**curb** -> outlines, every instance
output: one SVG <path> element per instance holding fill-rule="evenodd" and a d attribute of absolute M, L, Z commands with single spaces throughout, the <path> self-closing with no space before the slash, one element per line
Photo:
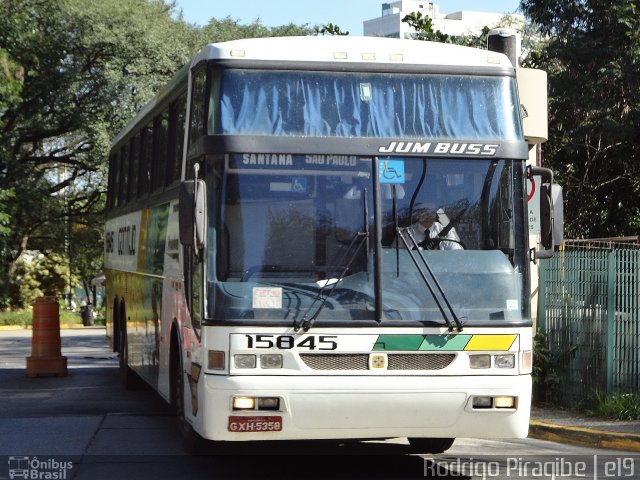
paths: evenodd
<path fill-rule="evenodd" d="M 104 329 L 106 326 L 102 325 L 84 326 L 80 324 L 60 324 L 60 330 L 79 329 L 83 330 L 96 329 Z M 0 331 L 10 331 L 25 330 L 32 331 L 32 326 L 30 325 L 0 325 Z"/>
<path fill-rule="evenodd" d="M 0 331 L 6 331 L 25 330 L 31 330 L 31 325 L 0 325 Z"/>
<path fill-rule="evenodd" d="M 538 439 L 584 446 L 640 452 L 640 435 L 627 433 L 619 433 L 579 427 L 565 426 L 530 420 L 529 437 Z"/>

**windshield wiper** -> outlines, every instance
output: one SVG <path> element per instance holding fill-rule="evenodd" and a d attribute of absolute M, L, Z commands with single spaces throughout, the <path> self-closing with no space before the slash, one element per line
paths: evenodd
<path fill-rule="evenodd" d="M 412 235 L 410 227 L 401 228 L 397 226 L 395 235 L 401 239 L 407 250 L 419 273 L 437 305 L 450 331 L 454 331 L 454 326 L 446 312 L 434 288 L 431 284 L 413 252 L 414 250 L 418 252 L 423 264 L 433 281 L 438 292 L 444 301 L 455 324 L 457 331 L 460 332 L 463 330 L 463 326 L 450 303 L 442 287 L 438 281 L 426 258 L 420 249 L 418 243 Z M 407 234 L 413 245 L 411 247 L 403 235 Z"/>
<path fill-rule="evenodd" d="M 330 298 L 338 284 L 342 281 L 361 248 L 365 243 L 369 236 L 368 232 L 358 232 L 353 237 L 348 247 L 344 252 L 340 260 L 336 265 L 344 265 L 340 274 L 337 278 L 327 278 L 303 316 L 300 325 L 295 319 L 293 327 L 296 332 L 301 328 L 306 332 L 312 327 L 327 302 L 328 298 Z M 309 316 L 316 303 L 321 300 L 320 304 L 317 308 L 313 315 Z M 331 288 L 326 295 L 322 296 L 329 285 Z M 348 258 L 346 264 L 343 262 Z"/>

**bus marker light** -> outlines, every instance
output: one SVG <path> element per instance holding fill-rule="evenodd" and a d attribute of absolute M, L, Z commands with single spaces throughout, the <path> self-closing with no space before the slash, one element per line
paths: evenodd
<path fill-rule="evenodd" d="M 403 60 L 403 54 L 395 54 L 391 53 L 393 54 L 389 54 L 389 60 L 391 61 L 395 61 L 402 62 Z"/>
<path fill-rule="evenodd" d="M 503 354 L 501 355 L 496 355 L 494 360 L 496 368 L 508 369 L 515 368 L 515 354 Z"/>
<path fill-rule="evenodd" d="M 532 351 L 523 351 L 522 354 L 521 365 L 521 369 L 524 371 L 529 371 L 529 373 L 532 369 Z"/>
<path fill-rule="evenodd" d="M 234 366 L 239 369 L 249 369 L 256 368 L 256 356 L 252 354 L 234 354 Z"/>
<path fill-rule="evenodd" d="M 225 367 L 225 352 L 223 351 L 208 350 L 208 368 L 214 370 L 223 370 Z"/>
<path fill-rule="evenodd" d="M 473 408 L 481 408 L 485 409 L 493 407 L 492 406 L 492 398 L 489 396 L 477 396 L 473 398 L 473 405 L 472 403 Z"/>
<path fill-rule="evenodd" d="M 337 60 L 344 60 L 348 59 L 348 55 L 347 52 L 334 52 L 333 54 L 333 58 Z"/>
<path fill-rule="evenodd" d="M 266 369 L 275 369 L 282 368 L 283 362 L 282 355 L 278 354 L 264 354 L 260 356 L 260 364 L 261 368 Z"/>
<path fill-rule="evenodd" d="M 494 404 L 495 408 L 506 408 L 511 409 L 515 408 L 515 404 L 516 402 L 515 397 L 511 396 L 500 396 L 498 397 L 494 397 Z"/>
<path fill-rule="evenodd" d="M 245 50 L 237 49 L 232 49 L 230 52 L 230 56 L 233 57 L 245 57 Z"/>
<path fill-rule="evenodd" d="M 251 397 L 233 397 L 232 406 L 234 410 L 255 410 L 255 398 Z"/>
<path fill-rule="evenodd" d="M 491 356 L 487 354 L 480 355 L 469 355 L 470 368 L 475 369 L 486 369 L 491 368 Z"/>

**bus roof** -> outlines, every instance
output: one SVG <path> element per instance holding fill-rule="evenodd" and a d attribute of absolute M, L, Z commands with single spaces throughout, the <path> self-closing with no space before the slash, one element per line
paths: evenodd
<path fill-rule="evenodd" d="M 512 70 L 512 64 L 506 55 L 499 53 L 480 49 L 456 45 L 406 39 L 338 35 L 331 36 L 268 37 L 236 40 L 205 45 L 193 58 L 189 66 L 193 67 L 205 60 L 224 61 L 313 62 L 328 64 L 409 65 L 474 68 Z M 179 85 L 186 81 L 189 63 L 175 74 L 171 80 L 159 92 L 125 127 L 112 141 L 112 148 L 128 134 L 136 124 L 153 111 L 157 105 Z"/>
<path fill-rule="evenodd" d="M 236 60 L 302 62 L 311 62 L 428 65 L 468 67 L 482 67 L 513 68 L 511 62 L 505 55 L 495 52 L 456 45 L 422 41 L 376 37 L 346 36 L 305 36 L 301 37 L 272 37 L 237 40 L 206 45 L 192 60 L 192 67 L 204 60 Z"/>

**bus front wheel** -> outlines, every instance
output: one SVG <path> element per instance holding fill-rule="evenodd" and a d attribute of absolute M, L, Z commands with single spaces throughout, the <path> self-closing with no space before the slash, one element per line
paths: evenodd
<path fill-rule="evenodd" d="M 442 453 L 449 449 L 453 444 L 455 439 L 451 438 L 408 438 L 411 449 L 414 453 L 424 453 L 437 454 Z"/>

